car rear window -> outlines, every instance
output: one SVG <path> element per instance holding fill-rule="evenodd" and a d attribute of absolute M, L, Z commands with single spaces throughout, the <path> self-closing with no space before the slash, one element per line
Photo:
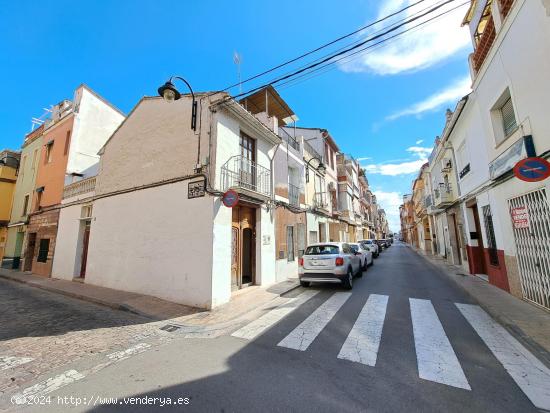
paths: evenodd
<path fill-rule="evenodd" d="M 370 244 L 368 245 L 372 244 L 372 241 L 371 240 L 366 240 L 361 243 L 363 244 Z"/>
<path fill-rule="evenodd" d="M 355 253 L 359 251 L 359 247 L 356 245 L 350 245 L 350 250 L 351 248 L 352 253 Z"/>
<path fill-rule="evenodd" d="M 319 245 L 317 246 L 311 246 L 306 248 L 305 255 L 322 255 L 339 254 L 339 248 L 338 246 L 330 245 Z"/>

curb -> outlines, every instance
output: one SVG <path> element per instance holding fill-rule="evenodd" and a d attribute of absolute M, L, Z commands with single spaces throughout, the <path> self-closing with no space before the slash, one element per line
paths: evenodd
<path fill-rule="evenodd" d="M 527 334 L 523 330 L 507 317 L 496 312 L 486 304 L 482 302 L 467 289 L 451 276 L 448 275 L 449 271 L 445 266 L 445 264 L 439 264 L 434 262 L 426 256 L 420 253 L 408 244 L 404 244 L 411 250 L 441 273 L 463 292 L 473 301 L 501 325 L 511 334 L 523 344 L 531 351 L 536 353 L 540 356 L 539 359 L 550 368 L 550 351 L 539 344 Z"/>
<path fill-rule="evenodd" d="M 128 312 L 148 319 L 155 322 L 164 321 L 168 321 L 171 319 L 161 318 L 136 309 L 130 305 L 124 304 L 118 304 L 71 292 L 54 288 L 37 283 L 32 280 L 25 280 L 17 277 L 13 277 L 8 274 L 2 273 L 0 271 L 0 278 L 26 285 L 46 291 L 73 298 L 110 308 L 116 310 Z M 218 325 L 214 324 L 212 326 L 216 329 L 220 329 L 217 326 L 229 323 L 237 319 L 247 313 L 269 303 L 269 301 L 247 309 L 228 320 Z M 299 283 L 288 287 L 273 297 L 275 299 L 284 295 L 300 287 Z M 203 311 L 196 314 L 203 314 L 209 311 Z M 200 326 L 193 326 L 194 328 Z"/>

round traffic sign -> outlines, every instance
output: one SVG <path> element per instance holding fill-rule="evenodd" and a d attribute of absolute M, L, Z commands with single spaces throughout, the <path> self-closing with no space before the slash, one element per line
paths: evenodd
<path fill-rule="evenodd" d="M 521 160 L 517 163 L 514 168 L 514 172 L 515 176 L 521 180 L 528 182 L 534 182 L 541 181 L 549 177 L 550 177 L 550 163 L 544 159 L 539 157 L 532 157 Z"/>
<path fill-rule="evenodd" d="M 222 201 L 225 206 L 231 208 L 237 205 L 237 204 L 239 200 L 239 196 L 237 192 L 233 190 L 228 190 L 223 194 Z"/>

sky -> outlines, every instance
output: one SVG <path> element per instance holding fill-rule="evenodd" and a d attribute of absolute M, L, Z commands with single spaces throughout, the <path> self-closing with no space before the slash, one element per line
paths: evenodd
<path fill-rule="evenodd" d="M 220 90 L 237 82 L 237 69 L 233 59 L 235 51 L 241 56 L 241 77 L 245 79 L 304 53 L 413 3 L 418 0 L 301 0 L 256 1 L 248 0 L 193 2 L 187 1 L 97 0 L 92 2 L 0 0 L 0 82 L 5 97 L 0 103 L 0 148 L 19 149 L 25 134 L 31 130 L 31 118 L 43 115 L 44 109 L 64 99 L 71 99 L 75 88 L 85 83 L 127 114 L 143 95 L 156 95 L 156 89 L 173 74 L 185 77 L 196 91 Z M 327 128 L 342 151 L 356 158 L 366 170 L 370 186 L 387 213 L 391 230 L 399 231 L 399 207 L 403 195 L 410 192 L 411 184 L 430 152 L 435 138 L 444 128 L 446 108 L 454 109 L 457 101 L 469 92 L 470 83 L 467 58 L 472 48 L 467 28 L 460 27 L 467 5 L 391 41 L 333 65 L 331 69 L 278 87 L 280 94 L 299 117 L 298 126 Z M 242 86 L 243 90 L 257 86 L 347 44 L 374 35 L 391 23 L 442 1 L 426 0 L 404 13 L 370 28 L 280 71 Z M 456 0 L 434 14 L 462 4 L 465 0 Z"/>

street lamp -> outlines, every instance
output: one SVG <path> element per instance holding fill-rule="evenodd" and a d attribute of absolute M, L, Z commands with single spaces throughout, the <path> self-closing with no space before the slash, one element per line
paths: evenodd
<path fill-rule="evenodd" d="M 192 106 L 191 127 L 195 132 L 196 130 L 197 108 L 197 104 L 194 93 L 190 85 L 184 78 L 177 76 L 172 76 L 165 84 L 158 88 L 158 94 L 166 100 L 166 101 L 171 102 L 177 100 L 181 98 L 181 93 L 178 91 L 173 83 L 173 79 L 178 79 L 182 81 L 186 84 L 190 91 L 192 98 Z"/>
<path fill-rule="evenodd" d="M 319 163 L 318 164 L 317 168 L 313 168 L 323 175 L 326 171 L 326 167 L 320 159 L 316 157 L 312 157 L 306 164 L 306 183 L 309 182 L 309 169 L 311 161 L 315 160 Z"/>

